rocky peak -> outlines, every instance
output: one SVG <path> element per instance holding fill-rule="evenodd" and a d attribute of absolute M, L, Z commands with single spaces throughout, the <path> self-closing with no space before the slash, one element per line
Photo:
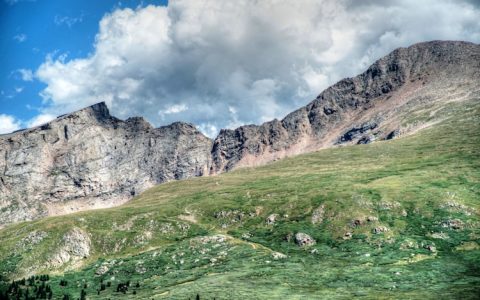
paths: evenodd
<path fill-rule="evenodd" d="M 180 179 L 208 174 L 211 162 L 210 153 L 212 141 L 200 133 L 192 124 L 176 123 L 155 129 L 141 117 L 128 118 L 125 122 L 110 115 L 107 106 L 102 102 L 69 114 L 61 116 L 47 124 L 28 130 L 0 137 L 0 226 L 17 221 L 30 220 L 49 215 L 65 214 L 81 210 L 114 206 L 123 203 L 144 190 L 156 184 L 175 179 Z"/>
<path fill-rule="evenodd" d="M 148 131 L 153 129 L 153 126 L 147 121 L 142 117 L 129 117 L 125 122 L 126 125 L 134 131 Z"/>
<path fill-rule="evenodd" d="M 79 119 L 84 122 L 99 123 L 106 123 L 117 120 L 117 119 L 111 116 L 108 108 L 105 102 L 100 102 L 90 106 L 68 114 L 62 115 L 57 117 L 56 121 L 66 120 Z"/>
<path fill-rule="evenodd" d="M 415 125 L 401 130 L 401 119 L 426 103 L 437 104 L 452 100 L 447 96 L 460 85 L 465 92 L 473 92 L 479 90 L 480 62 L 480 46 L 474 43 L 451 41 L 433 41 L 413 45 L 407 48 L 400 48 L 375 62 L 363 73 L 355 77 L 343 79 L 325 90 L 312 102 L 290 114 L 280 121 L 267 122 L 259 126 L 243 126 L 233 130 L 222 130 L 214 142 L 212 173 L 227 171 L 237 167 L 254 166 L 287 156 L 316 150 L 337 145 L 356 143 L 360 144 L 395 137 L 402 131 L 404 134 L 414 130 Z"/>

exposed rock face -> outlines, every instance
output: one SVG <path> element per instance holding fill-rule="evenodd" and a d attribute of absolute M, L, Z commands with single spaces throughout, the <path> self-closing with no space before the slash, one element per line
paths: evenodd
<path fill-rule="evenodd" d="M 390 139 L 418 128 L 420 125 L 402 128 L 401 121 L 407 116 L 433 103 L 445 103 L 449 101 L 459 101 L 479 94 L 480 64 L 480 45 L 463 42 L 453 42 L 433 41 L 414 45 L 408 48 L 400 48 L 374 63 L 362 74 L 353 78 L 347 78 L 326 89 L 311 103 L 290 114 L 280 121 L 276 120 L 257 126 L 253 125 L 243 126 L 233 130 L 222 130 L 214 142 L 212 173 L 227 171 L 237 167 L 253 166 L 258 165 L 287 156 L 316 150 L 341 144 L 366 144 L 375 140 Z"/>
<path fill-rule="evenodd" d="M 176 123 L 164 127 L 154 128 L 142 118 L 131 118 L 124 121 L 111 117 L 105 103 L 100 103 L 68 115 L 62 116 L 51 122 L 42 126 L 6 135 L 0 136 L 0 227 L 8 223 L 34 219 L 42 216 L 68 213 L 73 211 L 114 206 L 124 202 L 153 185 L 170 180 L 204 175 L 209 171 L 211 140 L 203 135 L 190 124 Z"/>
<path fill-rule="evenodd" d="M 84 258 L 86 258 L 90 255 L 91 243 L 90 239 L 87 233 L 78 228 L 74 228 L 68 232 L 63 236 L 62 245 L 52 256 L 48 261 L 48 265 L 52 267 L 59 267 L 69 262 L 76 262 Z"/>
<path fill-rule="evenodd" d="M 480 97 L 480 45 L 463 42 L 444 42 L 434 41 L 398 49 L 376 62 L 359 76 L 342 80 L 324 91 L 311 103 L 289 114 L 282 120 L 275 120 L 259 125 L 246 125 L 233 130 L 222 130 L 213 142 L 189 124 L 177 123 L 155 129 L 142 118 L 131 118 L 125 121 L 111 117 L 105 104 L 100 103 L 57 119 L 40 127 L 0 136 L 0 227 L 9 223 L 81 210 L 114 206 L 123 203 L 150 186 L 170 180 L 221 173 L 235 168 L 260 165 L 281 158 L 337 145 L 370 143 L 376 140 L 388 140 L 419 129 L 443 117 L 435 115 L 436 109 L 453 101 L 462 101 Z M 404 120 L 421 110 L 430 110 L 429 121 L 420 121 L 409 124 Z M 320 217 L 315 215 L 311 222 L 320 223 Z"/>

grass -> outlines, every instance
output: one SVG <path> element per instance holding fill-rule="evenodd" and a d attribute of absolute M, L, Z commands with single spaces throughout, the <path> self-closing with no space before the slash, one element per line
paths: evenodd
<path fill-rule="evenodd" d="M 437 113 L 445 118 L 443 122 L 414 135 L 391 141 L 329 149 L 285 159 L 263 167 L 238 170 L 227 174 L 166 183 L 150 189 L 126 204 L 116 208 L 91 211 L 12 225 L 0 231 L 0 274 L 7 279 L 18 278 L 32 274 L 49 274 L 54 296 L 60 299 L 65 293 L 78 298 L 83 288 L 89 298 L 194 299 L 198 293 L 202 299 L 349 299 L 353 297 L 368 299 L 410 298 L 415 299 L 475 299 L 480 293 L 480 108 L 478 99 L 472 102 L 454 103 Z M 76 264 L 71 263 L 54 270 L 46 264 L 61 245 L 64 234 L 75 227 L 87 232 L 91 241 L 91 254 Z M 297 232 L 308 233 L 318 242 L 313 247 L 299 248 L 291 238 Z M 33 231 L 49 234 L 36 245 L 21 242 Z M 319 207 L 323 208 L 322 222 L 311 224 L 312 212 Z M 131 286 L 126 294 L 116 291 L 117 284 L 131 281 Z M 208 242 L 200 238 L 223 234 L 227 240 Z M 266 225 L 266 217 L 274 213 L 279 215 L 274 225 Z M 457 230 L 444 224 L 456 219 L 462 225 Z M 101 282 L 111 282 L 111 286 L 97 294 Z M 104 263 L 109 270 L 100 276 L 95 273 Z M 273 252 L 284 253 L 288 258 L 274 260 Z M 374 228 L 385 227 L 387 232 L 374 234 Z M 68 280 L 66 288 L 59 285 L 60 280 Z"/>

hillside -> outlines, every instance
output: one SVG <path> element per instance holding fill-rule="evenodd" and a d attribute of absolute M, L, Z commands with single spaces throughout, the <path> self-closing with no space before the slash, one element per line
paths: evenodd
<path fill-rule="evenodd" d="M 244 168 L 220 175 L 169 182 L 152 188 L 119 207 L 77 213 L 10 225 L 0 231 L 0 273 L 7 280 L 37 274 L 50 274 L 47 283 L 53 291 L 53 298 L 61 300 L 65 293 L 77 299 L 83 289 L 90 299 L 126 298 L 141 299 L 194 299 L 197 294 L 203 299 L 348 299 L 361 296 L 366 299 L 476 299 L 480 293 L 480 97 L 459 88 L 457 95 L 445 101 L 425 103 L 400 121 L 403 128 L 416 128 L 410 134 L 397 139 L 362 145 L 348 145 L 301 155 L 254 168 Z M 25 291 L 28 282 L 18 288 Z M 424 129 L 415 124 L 429 124 Z"/>
<path fill-rule="evenodd" d="M 432 41 L 398 49 L 377 61 L 363 73 L 355 77 L 344 79 L 323 91 L 314 101 L 279 120 L 231 129 L 222 130 L 214 140 L 207 138 L 192 125 L 178 122 L 157 129 L 141 118 L 131 118 L 124 121 L 111 116 L 105 104 L 100 103 L 58 118 L 42 126 L 0 136 L 0 227 L 16 222 L 98 208 L 113 207 L 126 202 L 156 184 L 199 176 L 214 175 L 244 167 L 260 166 L 279 159 L 341 145 L 364 144 L 408 135 L 442 121 L 444 117 L 439 110 L 455 103 L 479 98 L 480 92 L 480 45 L 465 42 L 445 41 Z"/>

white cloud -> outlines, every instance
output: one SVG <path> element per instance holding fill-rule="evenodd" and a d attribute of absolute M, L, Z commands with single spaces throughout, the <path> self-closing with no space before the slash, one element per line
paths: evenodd
<path fill-rule="evenodd" d="M 0 114 L 0 134 L 3 134 L 12 132 L 21 128 L 21 123 L 12 116 L 4 114 Z"/>
<path fill-rule="evenodd" d="M 13 38 L 15 40 L 20 43 L 24 42 L 25 40 L 26 42 L 27 36 L 27 35 L 22 33 L 22 34 L 15 35 Z"/>
<path fill-rule="evenodd" d="M 24 87 L 15 87 L 14 89 L 16 93 L 21 93 L 24 89 Z"/>
<path fill-rule="evenodd" d="M 82 13 L 81 15 L 77 17 L 73 17 L 56 15 L 54 18 L 54 23 L 57 25 L 66 25 L 69 27 L 71 27 L 77 23 L 79 23 L 83 22 L 83 18 L 84 16 Z"/>
<path fill-rule="evenodd" d="M 329 85 L 344 77 L 356 75 L 375 60 L 396 48 L 427 40 L 446 39 L 480 41 L 480 10 L 470 2 L 446 0 L 427 0 L 420 2 L 412 0 L 373 1 L 335 0 L 313 1 L 245 0 L 233 1 L 179 0 L 170 2 L 168 7 L 149 6 L 136 9 L 118 9 L 102 18 L 92 54 L 87 57 L 76 59 L 48 57 L 34 74 L 47 85 L 41 94 L 46 104 L 42 113 L 57 114 L 68 112 L 99 101 L 106 101 L 113 113 L 122 118 L 134 115 L 143 115 L 157 126 L 179 120 L 193 122 L 212 137 L 218 129 L 248 123 L 256 123 L 280 117 L 308 102 Z"/>
<path fill-rule="evenodd" d="M 52 120 L 56 118 L 56 116 L 55 115 L 47 114 L 41 114 L 31 119 L 27 122 L 26 123 L 26 127 L 30 128 L 45 124 Z"/>
<path fill-rule="evenodd" d="M 187 105 L 183 104 L 176 104 L 166 108 L 165 110 L 159 112 L 160 115 L 169 114 L 177 114 L 181 112 L 185 111 L 188 109 Z"/>
<path fill-rule="evenodd" d="M 34 77 L 32 70 L 28 69 L 19 69 L 18 72 L 19 72 L 22 79 L 22 80 L 27 81 L 33 81 Z"/>

